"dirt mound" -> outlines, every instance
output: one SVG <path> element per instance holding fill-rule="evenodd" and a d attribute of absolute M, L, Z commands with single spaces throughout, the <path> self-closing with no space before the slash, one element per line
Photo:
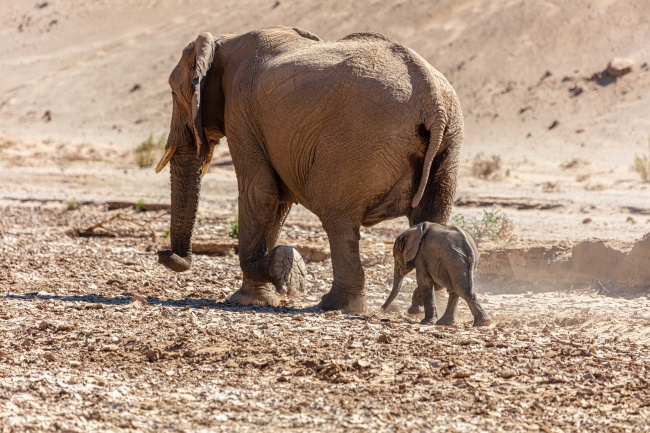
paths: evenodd
<path fill-rule="evenodd" d="M 598 284 L 614 288 L 650 288 L 650 232 L 630 248 L 622 244 L 603 240 L 591 239 L 580 242 L 570 248 L 561 246 L 506 249 L 487 252 L 482 254 L 478 269 L 479 278 L 487 280 L 496 278 L 509 283 L 524 283 L 551 286 L 565 286 L 581 284 Z"/>

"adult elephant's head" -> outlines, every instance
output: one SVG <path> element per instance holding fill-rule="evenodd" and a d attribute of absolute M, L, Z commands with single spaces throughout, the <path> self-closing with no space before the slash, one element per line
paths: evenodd
<path fill-rule="evenodd" d="M 221 89 L 221 68 L 213 63 L 219 63 L 215 58 L 216 45 L 214 37 L 209 33 L 202 33 L 196 40 L 188 45 L 183 51 L 182 57 L 170 76 L 169 83 L 172 90 L 173 106 L 171 125 L 165 153 L 156 168 L 158 173 L 171 161 L 171 218 L 170 235 L 172 251 L 158 251 L 159 262 L 178 273 L 190 269 L 192 258 L 192 237 L 198 206 L 201 178 L 210 164 L 215 144 L 223 133 L 223 95 Z M 206 127 L 210 125 L 210 137 L 206 136 Z"/>

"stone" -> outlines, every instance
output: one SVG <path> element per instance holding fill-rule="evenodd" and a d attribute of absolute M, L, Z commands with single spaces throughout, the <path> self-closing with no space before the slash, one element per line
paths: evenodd
<path fill-rule="evenodd" d="M 635 63 L 632 60 L 624 58 L 613 58 L 609 63 L 606 70 L 607 74 L 613 78 L 617 78 L 627 74 L 631 72 Z"/>

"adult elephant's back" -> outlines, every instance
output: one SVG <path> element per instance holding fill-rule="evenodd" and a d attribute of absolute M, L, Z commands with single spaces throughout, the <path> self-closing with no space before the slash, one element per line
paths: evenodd
<path fill-rule="evenodd" d="M 387 218 L 408 214 L 419 185 L 439 95 L 454 90 L 445 82 L 440 85 L 439 80 L 442 76 L 411 50 L 390 39 L 378 34 L 356 34 L 334 42 L 308 42 L 295 47 L 259 66 L 252 98 L 267 152 L 274 168 L 298 201 L 317 213 L 355 209 L 364 224 L 373 224 Z"/>

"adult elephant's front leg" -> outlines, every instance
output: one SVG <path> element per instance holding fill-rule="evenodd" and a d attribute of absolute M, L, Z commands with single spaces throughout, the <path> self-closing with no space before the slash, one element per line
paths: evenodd
<path fill-rule="evenodd" d="M 333 284 L 331 290 L 322 297 L 319 307 L 324 310 L 343 310 L 349 313 L 361 313 L 366 311 L 366 294 L 364 273 L 361 263 L 359 249 L 359 242 L 360 236 L 359 225 L 349 225 L 338 225 L 334 227 L 325 227 L 329 239 L 333 272 Z"/>
<path fill-rule="evenodd" d="M 287 246 L 275 246 L 282 225 L 291 207 L 290 203 L 279 201 L 277 184 L 273 172 L 268 168 L 258 166 L 253 179 L 239 179 L 239 219 L 238 224 L 240 265 L 243 273 L 242 287 L 231 296 L 232 300 L 242 304 L 249 304 L 279 306 L 279 294 L 292 295 L 299 291 L 303 291 L 306 278 L 306 269 L 301 256 L 295 249 Z"/>

